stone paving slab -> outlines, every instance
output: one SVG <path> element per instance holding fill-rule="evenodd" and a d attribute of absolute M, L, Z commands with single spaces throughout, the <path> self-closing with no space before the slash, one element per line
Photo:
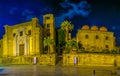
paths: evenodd
<path fill-rule="evenodd" d="M 96 67 L 84 66 L 75 67 L 77 66 L 49 66 L 33 65 L 11 65 L 13 66 L 5 67 L 4 68 L 8 73 L 10 75 L 5 75 L 8 76 L 94 76 L 93 70 L 95 70 L 95 76 L 114 76 L 116 75 L 112 75 L 112 71 L 110 71 L 114 68 L 112 67 L 104 67 L 98 66 L 100 67 L 94 66 Z"/>

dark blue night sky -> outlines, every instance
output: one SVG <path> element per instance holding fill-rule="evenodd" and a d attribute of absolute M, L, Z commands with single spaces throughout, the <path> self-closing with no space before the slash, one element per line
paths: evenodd
<path fill-rule="evenodd" d="M 73 33 L 73 36 L 75 36 L 76 31 L 81 28 L 81 26 L 86 24 L 92 26 L 92 25 L 105 26 L 111 31 L 115 32 L 115 35 L 117 40 L 117 44 L 120 43 L 120 8 L 119 1 L 117 0 L 1 0 L 0 3 L 0 11 L 1 9 L 0 16 L 0 37 L 1 39 L 4 33 L 4 28 L 3 26 L 7 24 L 12 26 L 13 25 L 28 21 L 30 21 L 32 17 L 36 17 L 39 19 L 41 26 L 42 24 L 42 17 L 44 14 L 53 13 L 56 19 L 56 27 L 57 29 L 60 25 L 60 23 L 66 19 L 67 19 L 72 22 L 75 26 L 75 29 Z"/>

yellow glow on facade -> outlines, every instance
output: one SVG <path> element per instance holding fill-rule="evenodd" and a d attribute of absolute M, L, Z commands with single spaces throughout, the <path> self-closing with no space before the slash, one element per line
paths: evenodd
<path fill-rule="evenodd" d="M 39 25 L 38 20 L 37 18 L 32 18 L 32 21 L 19 24 L 12 26 L 5 25 L 5 35 L 3 37 L 3 57 L 12 56 L 31 56 L 40 54 L 41 50 L 42 52 L 42 47 L 39 46 L 42 46 L 42 27 Z"/>
<path fill-rule="evenodd" d="M 115 40 L 114 33 L 112 32 L 106 31 L 108 30 L 104 27 L 101 27 L 100 30 L 98 30 L 99 28 L 96 26 L 92 26 L 91 29 L 87 30 L 83 30 L 83 28 L 79 30 L 78 31 L 76 36 L 76 40 L 79 44 L 79 41 L 85 49 L 85 50 L 90 51 L 92 51 L 101 52 L 101 51 L 106 49 L 110 51 L 114 49 L 115 49 Z"/>
<path fill-rule="evenodd" d="M 44 45 L 44 38 L 47 38 L 48 37 L 53 40 L 56 41 L 57 36 L 56 38 L 55 25 L 55 20 L 53 14 L 47 14 L 43 16 L 43 22 L 44 26 L 43 27 L 39 24 L 39 20 L 36 18 L 32 18 L 32 20 L 31 21 L 18 24 L 11 26 L 7 25 L 3 26 L 5 27 L 5 33 L 3 37 L 4 38 L 0 40 L 0 56 L 3 57 L 2 61 L 6 61 L 6 63 L 17 64 L 36 64 L 55 65 L 57 57 L 56 56 L 56 46 L 54 45 L 49 45 L 49 53 L 46 53 L 45 55 L 44 51 L 46 48 Z M 85 51 L 90 52 L 98 52 L 94 54 L 92 54 L 86 53 L 88 54 L 82 53 L 83 54 L 75 53 L 71 53 L 65 54 L 63 53 L 62 57 L 63 57 L 62 61 L 63 61 L 62 65 L 75 65 L 73 64 L 80 65 L 88 65 L 93 66 L 98 65 L 96 66 L 102 65 L 108 66 L 106 65 L 114 65 L 115 60 L 118 66 L 120 66 L 120 62 L 119 55 L 116 56 L 108 54 L 107 55 L 105 54 L 98 55 L 97 53 L 101 52 L 104 50 L 109 50 L 110 53 L 112 49 L 113 50 L 116 49 L 115 42 L 114 32 L 109 32 L 106 27 L 103 26 L 99 28 L 96 26 L 89 27 L 88 25 L 84 25 L 81 29 L 79 29 L 76 35 L 76 39 L 75 37 L 74 39 L 76 42 L 81 44 Z M 67 34 L 69 40 L 72 40 L 71 35 L 72 34 L 68 32 L 68 36 Z M 79 50 L 77 49 L 75 48 L 75 50 Z M 63 49 L 62 51 L 64 51 Z M 75 61 L 77 62 L 74 62 Z"/>

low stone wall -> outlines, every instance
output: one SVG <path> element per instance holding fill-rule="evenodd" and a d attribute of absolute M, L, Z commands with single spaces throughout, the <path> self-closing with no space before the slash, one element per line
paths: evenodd
<path fill-rule="evenodd" d="M 116 58 L 116 64 L 115 62 L 116 66 L 120 67 L 120 55 L 117 55 Z"/>
<path fill-rule="evenodd" d="M 21 56 L 23 57 L 17 56 L 19 57 L 6 57 L 2 58 L 2 63 L 5 64 L 33 64 L 33 58 L 35 57 L 31 56 Z"/>
<path fill-rule="evenodd" d="M 1 63 L 6 64 L 34 64 L 47 65 L 55 65 L 56 61 L 56 54 L 42 54 L 39 56 L 22 56 L 10 57 L 6 57 L 2 58 L 2 59 Z"/>
<path fill-rule="evenodd" d="M 77 66 L 81 65 L 94 66 L 114 66 L 115 62 L 115 58 L 116 59 L 116 63 L 119 67 L 120 65 L 120 58 L 119 60 L 120 56 L 109 55 L 105 54 L 63 54 L 63 65 L 79 65 Z"/>
<path fill-rule="evenodd" d="M 38 57 L 38 61 L 37 64 L 44 65 L 55 65 L 56 63 L 56 54 L 44 54 Z"/>
<path fill-rule="evenodd" d="M 0 57 L 0 63 L 2 63 L 2 57 Z"/>

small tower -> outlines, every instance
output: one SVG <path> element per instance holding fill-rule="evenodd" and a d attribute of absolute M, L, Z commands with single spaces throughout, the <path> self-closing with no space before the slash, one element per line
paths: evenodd
<path fill-rule="evenodd" d="M 55 41 L 55 22 L 53 14 L 47 14 L 43 16 L 43 20 L 44 28 L 44 37 L 49 37 Z M 50 45 L 50 51 L 51 53 L 54 52 L 55 47 L 52 45 Z"/>
<path fill-rule="evenodd" d="M 55 23 L 53 14 L 47 14 L 43 16 L 43 20 L 44 28 L 44 35 L 45 33 L 44 37 L 50 36 L 51 39 L 55 39 L 55 27 L 54 23 L 55 25 L 54 21 Z"/>

